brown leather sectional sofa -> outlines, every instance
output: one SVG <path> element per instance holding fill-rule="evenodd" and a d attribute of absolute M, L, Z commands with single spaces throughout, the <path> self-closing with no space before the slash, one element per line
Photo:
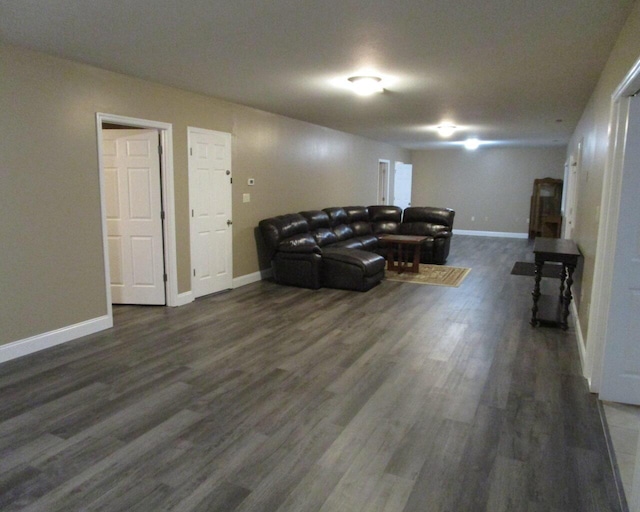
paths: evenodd
<path fill-rule="evenodd" d="M 386 233 L 427 236 L 421 248 L 421 263 L 445 264 L 449 251 L 455 212 L 449 208 L 409 207 L 403 211 L 397 206 L 376 205 L 367 207 L 361 206 L 335 207 L 283 215 L 262 220 L 258 223 L 269 253 L 275 281 L 282 284 L 318 289 L 322 286 L 361 291 L 367 291 L 380 282 L 384 274 L 386 248 L 379 247 L 378 235 Z"/>

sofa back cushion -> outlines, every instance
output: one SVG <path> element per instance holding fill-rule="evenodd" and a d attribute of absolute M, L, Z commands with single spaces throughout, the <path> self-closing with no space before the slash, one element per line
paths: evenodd
<path fill-rule="evenodd" d="M 354 237 L 354 232 L 349 225 L 341 224 L 334 227 L 333 231 L 339 241 L 347 240 Z"/>
<path fill-rule="evenodd" d="M 360 236 L 373 233 L 369 219 L 369 215 L 368 208 L 363 206 L 349 206 L 343 208 L 347 214 L 347 221 L 353 231 L 355 236 Z"/>
<path fill-rule="evenodd" d="M 330 219 L 331 228 L 339 225 L 348 223 L 348 218 L 347 214 L 343 208 L 339 207 L 333 207 L 329 208 L 326 208 L 322 210 L 327 213 Z"/>
<path fill-rule="evenodd" d="M 315 231 L 321 228 L 330 228 L 331 226 L 330 219 L 327 213 L 321 210 L 313 210 L 309 211 L 303 211 L 299 213 L 307 220 L 310 231 Z"/>
<path fill-rule="evenodd" d="M 450 231 L 452 228 L 455 214 L 454 210 L 447 208 L 423 207 L 409 207 L 404 210 L 403 219 L 403 223 L 420 222 L 436 225 L 441 225 L 447 227 Z"/>
<path fill-rule="evenodd" d="M 402 215 L 402 209 L 399 207 L 391 205 L 374 205 L 368 207 L 369 217 L 373 234 L 394 234 L 398 233 Z"/>
<path fill-rule="evenodd" d="M 317 244 L 321 247 L 338 242 L 338 239 L 336 235 L 331 229 L 327 228 L 320 228 L 312 232 Z"/>

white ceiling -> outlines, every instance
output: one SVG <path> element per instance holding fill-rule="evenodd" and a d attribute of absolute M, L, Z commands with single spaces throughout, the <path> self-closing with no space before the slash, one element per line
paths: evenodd
<path fill-rule="evenodd" d="M 0 37 L 2 41 L 227 100 L 408 148 L 424 148 L 442 144 L 442 139 L 429 128 L 446 120 L 467 128 L 448 140 L 462 140 L 471 136 L 508 145 L 559 145 L 567 142 L 593 90 L 619 32 L 636 0 L 181 0 L 0 0 Z M 383 77 L 385 92 L 369 98 L 358 97 L 343 87 L 347 77 L 365 72 Z"/>

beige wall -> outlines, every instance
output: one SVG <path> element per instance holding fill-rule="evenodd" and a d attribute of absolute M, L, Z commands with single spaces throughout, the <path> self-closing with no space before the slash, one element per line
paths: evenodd
<path fill-rule="evenodd" d="M 562 147 L 536 148 L 498 148 L 482 147 L 475 151 L 468 151 L 464 149 L 437 149 L 412 152 L 413 173 L 412 204 L 454 208 L 456 214 L 453 229 L 516 233 L 528 233 L 528 222 L 531 195 L 534 179 L 548 177 L 563 179 L 566 148 Z"/>
<path fill-rule="evenodd" d="M 576 223 L 574 237 L 584 256 L 584 267 L 582 279 L 582 295 L 578 309 L 581 328 L 586 340 L 592 291 L 593 278 L 604 172 L 607 158 L 609 121 L 612 94 L 640 56 L 640 1 L 635 6 L 623 29 L 604 69 L 597 86 L 572 137 L 568 149 L 568 156 L 577 158 L 579 141 L 583 141 L 583 148 L 578 185 L 576 211 Z"/>
<path fill-rule="evenodd" d="M 232 132 L 233 157 L 234 276 L 239 276 L 259 271 L 254 228 L 262 217 L 304 209 L 349 204 L 370 204 L 376 202 L 378 158 L 408 161 L 409 153 L 398 148 L 214 99 L 10 46 L 0 45 L 0 298 L 0 345 L 102 316 L 107 312 L 105 300 L 95 113 L 100 112 L 164 122 L 173 124 L 178 287 L 181 293 L 190 289 L 187 147 L 187 126 Z M 251 192 L 251 203 L 242 203 L 242 193 Z M 256 186 L 247 187 L 248 177 L 256 178 Z"/>

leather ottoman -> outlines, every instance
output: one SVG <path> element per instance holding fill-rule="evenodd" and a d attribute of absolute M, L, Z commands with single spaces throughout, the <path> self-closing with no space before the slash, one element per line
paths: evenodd
<path fill-rule="evenodd" d="M 381 255 L 366 251 L 357 249 L 328 248 L 322 251 L 322 277 L 324 285 L 328 287 L 365 292 L 378 284 L 384 278 L 385 260 Z"/>

